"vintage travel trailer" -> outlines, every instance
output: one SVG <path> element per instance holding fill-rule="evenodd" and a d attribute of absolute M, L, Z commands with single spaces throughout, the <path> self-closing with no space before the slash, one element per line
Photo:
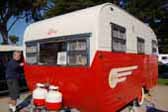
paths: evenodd
<path fill-rule="evenodd" d="M 51 84 L 52 85 L 58 86 L 63 96 L 63 105 L 70 108 L 76 108 L 82 112 L 113 112 L 118 111 L 126 105 L 133 101 L 137 101 L 141 105 L 144 97 L 144 92 L 149 91 L 157 82 L 158 71 L 157 64 L 157 58 L 156 54 L 158 53 L 157 40 L 155 35 L 151 28 L 125 11 L 110 3 L 106 3 L 97 6 L 77 11 L 48 19 L 34 23 L 28 26 L 25 32 L 24 37 L 25 75 L 29 89 L 33 90 L 37 83 Z"/>

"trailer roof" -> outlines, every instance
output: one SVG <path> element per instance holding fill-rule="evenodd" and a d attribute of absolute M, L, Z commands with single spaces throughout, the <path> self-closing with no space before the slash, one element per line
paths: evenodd
<path fill-rule="evenodd" d="M 60 36 L 77 34 L 82 33 L 88 33 L 94 29 L 95 27 L 94 26 L 97 20 L 99 11 L 105 4 L 97 6 L 95 6 L 90 8 L 84 9 L 77 11 L 76 11 L 62 15 L 53 17 L 51 18 L 40 21 L 34 23 L 29 25 L 26 29 L 24 37 L 24 41 L 34 40 L 43 39 L 47 38 Z M 110 3 L 106 3 L 106 5 L 108 4 Z"/>
<path fill-rule="evenodd" d="M 34 23 L 29 25 L 26 29 L 24 37 L 24 41 L 34 40 L 43 39 L 47 38 L 60 36 L 77 34 L 84 33 L 94 32 L 96 27 L 96 23 L 98 23 L 99 14 L 100 14 L 102 8 L 107 7 L 105 6 L 110 5 L 115 8 L 121 10 L 131 16 L 136 20 L 137 20 L 139 24 L 143 24 L 145 28 L 146 28 L 152 32 L 153 32 L 151 28 L 146 25 L 141 21 L 136 18 L 130 14 L 123 10 L 111 3 L 104 3 L 104 4 L 80 10 L 69 13 L 63 15 L 57 16 Z"/>

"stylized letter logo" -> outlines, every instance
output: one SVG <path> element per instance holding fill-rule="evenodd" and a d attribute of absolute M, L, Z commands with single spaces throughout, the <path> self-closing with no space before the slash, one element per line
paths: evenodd
<path fill-rule="evenodd" d="M 120 83 L 126 81 L 127 77 L 127 76 L 132 75 L 133 70 L 137 69 L 139 67 L 137 66 L 131 66 L 127 67 L 115 68 L 112 68 L 109 74 L 109 80 L 108 78 L 109 82 L 109 86 L 112 88 L 115 88 L 119 82 Z"/>

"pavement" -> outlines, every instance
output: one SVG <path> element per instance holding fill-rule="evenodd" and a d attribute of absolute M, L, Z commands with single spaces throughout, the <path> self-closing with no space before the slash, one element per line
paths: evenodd
<path fill-rule="evenodd" d="M 155 108 L 166 111 L 168 112 L 168 86 L 162 86 L 160 85 L 156 86 L 156 87 L 152 89 L 151 93 L 151 97 L 147 99 L 149 99 L 149 103 L 147 100 L 144 105 L 138 109 L 139 111 L 137 112 L 145 112 L 145 108 L 147 104 L 148 105 L 152 103 L 155 105 Z M 0 97 L 0 112 L 9 112 L 8 109 L 8 97 Z M 21 98 L 21 100 L 28 96 L 29 93 L 23 93 L 21 96 L 20 100 Z M 124 112 L 128 112 L 128 109 L 125 109 Z"/>
<path fill-rule="evenodd" d="M 157 111 L 158 112 L 168 112 L 168 86 L 158 85 L 157 86 L 153 88 L 150 92 L 151 96 L 146 96 L 144 102 L 142 106 L 138 107 L 136 107 L 136 111 L 134 112 L 146 112 L 147 106 L 154 107 L 156 109 L 160 110 L 161 111 Z M 128 107 L 127 107 L 120 112 L 129 112 L 130 108 Z M 152 112 L 156 112 L 156 111 L 151 111 Z"/>
<path fill-rule="evenodd" d="M 168 86 L 156 86 L 152 91 L 151 93 L 152 97 L 152 99 L 151 99 L 153 103 L 154 103 L 156 108 L 162 110 L 168 111 Z"/>
<path fill-rule="evenodd" d="M 3 97 L 0 97 L 0 112 L 9 112 L 8 108 L 8 104 L 9 98 L 5 96 L 1 96 Z M 22 101 L 24 100 L 22 99 L 24 99 L 31 93 L 28 92 L 24 92 L 26 93 L 22 93 L 20 97 L 20 101 L 19 99 L 18 104 Z"/>

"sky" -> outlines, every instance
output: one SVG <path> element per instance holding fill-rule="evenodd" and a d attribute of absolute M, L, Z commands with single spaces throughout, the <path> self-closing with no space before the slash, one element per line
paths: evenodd
<path fill-rule="evenodd" d="M 19 40 L 18 45 L 22 45 L 23 41 L 23 35 L 25 30 L 28 25 L 28 23 L 26 23 L 24 19 L 18 21 L 17 22 L 12 28 L 9 33 L 9 35 L 15 35 L 19 37 Z M 14 19 L 15 18 L 11 18 L 11 20 L 10 20 L 8 25 L 12 24 L 11 23 Z M 2 38 L 0 35 L 0 42 L 2 42 Z"/>

